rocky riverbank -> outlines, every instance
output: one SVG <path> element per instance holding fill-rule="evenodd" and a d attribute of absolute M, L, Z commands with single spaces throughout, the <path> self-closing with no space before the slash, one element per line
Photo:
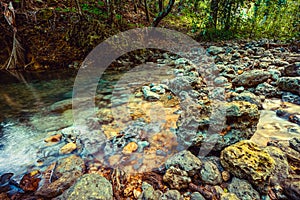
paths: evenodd
<path fill-rule="evenodd" d="M 46 108 L 53 116 L 37 118 L 28 122 L 40 131 L 48 130 L 48 135 L 43 142 L 44 148 L 37 150 L 38 160 L 17 184 L 12 174 L 8 173 L 1 176 L 0 192 L 2 199 L 149 199 L 246 199 L 300 199 L 300 114 L 299 110 L 300 100 L 300 54 L 283 47 L 274 47 L 263 40 L 244 43 L 228 43 L 221 46 L 208 46 L 205 53 L 213 58 L 215 65 L 205 68 L 193 64 L 186 59 L 167 53 L 159 54 L 155 53 L 136 59 L 143 60 L 151 67 L 131 70 L 135 62 L 127 58 L 120 61 L 120 65 L 128 70 L 125 74 L 110 74 L 106 80 L 101 80 L 99 89 L 96 94 L 96 118 L 92 118 L 84 113 L 85 126 L 73 126 L 70 117 L 72 106 L 72 100 L 67 98 Z M 285 122 L 284 126 L 272 122 L 259 126 L 262 119 L 261 114 L 266 112 Z M 268 130 L 279 130 L 291 135 L 289 139 L 279 140 L 268 132 Z M 253 139 L 258 126 L 261 135 L 265 129 L 269 137 L 260 143 L 259 138 Z M 279 101 L 268 107 L 268 102 Z M 100 125 L 101 129 L 94 129 Z M 81 99 L 82 104 L 86 99 Z"/>

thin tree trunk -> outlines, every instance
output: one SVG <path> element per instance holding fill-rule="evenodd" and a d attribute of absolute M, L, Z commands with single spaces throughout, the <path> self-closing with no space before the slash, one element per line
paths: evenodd
<path fill-rule="evenodd" d="M 150 21 L 150 19 L 148 9 L 147 0 L 144 0 L 144 5 L 146 14 L 146 18 L 149 23 Z"/>
<path fill-rule="evenodd" d="M 159 6 L 159 12 L 162 12 L 163 10 L 163 0 L 159 0 L 158 2 Z"/>
<path fill-rule="evenodd" d="M 157 27 L 160 21 L 169 14 L 175 2 L 175 0 L 169 0 L 168 6 L 167 7 L 164 11 L 159 13 L 157 17 L 155 18 L 152 24 L 153 27 Z"/>

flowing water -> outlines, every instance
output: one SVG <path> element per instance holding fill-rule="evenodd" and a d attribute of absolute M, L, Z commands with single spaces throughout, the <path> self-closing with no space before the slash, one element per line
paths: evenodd
<path fill-rule="evenodd" d="M 1 124 L 0 129 L 0 174 L 7 172 L 12 172 L 20 176 L 35 166 L 39 156 L 37 152 L 45 146 L 44 139 L 49 136 L 48 132 L 66 127 L 72 125 L 72 112 L 68 111 L 58 115 L 49 111 L 49 106 L 56 102 L 66 99 L 71 99 L 73 86 L 76 73 L 67 71 L 54 73 L 49 72 L 45 73 L 12 74 L 5 72 L 0 72 L 0 120 Z M 261 111 L 261 116 L 257 131 L 252 140 L 263 146 L 271 139 L 287 139 L 300 134 L 300 130 L 299 126 L 286 120 L 277 117 L 273 110 L 280 107 L 280 100 L 269 100 L 267 99 L 264 104 L 265 110 Z M 104 85 L 102 95 L 102 99 L 110 99 L 111 97 L 114 80 L 119 78 L 115 73 L 114 78 L 108 77 L 102 81 Z M 292 104 L 287 104 L 287 109 L 300 113 L 300 107 Z"/>

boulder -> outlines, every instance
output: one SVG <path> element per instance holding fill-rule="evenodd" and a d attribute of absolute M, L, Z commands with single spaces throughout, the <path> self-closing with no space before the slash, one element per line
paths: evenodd
<path fill-rule="evenodd" d="M 275 161 L 267 152 L 260 148 L 254 143 L 248 140 L 244 140 L 225 148 L 221 153 L 221 163 L 225 169 L 231 173 L 235 176 L 239 178 L 246 179 L 259 188 L 263 190 L 268 183 L 268 181 L 275 168 Z"/>
<path fill-rule="evenodd" d="M 211 46 L 205 51 L 211 55 L 216 55 L 222 53 L 226 52 L 225 51 L 224 48 L 215 46 Z"/>
<path fill-rule="evenodd" d="M 300 77 L 283 77 L 279 79 L 278 83 L 278 87 L 283 90 L 286 91 L 291 92 L 295 94 L 300 95 Z"/>
<path fill-rule="evenodd" d="M 113 200 L 113 193 L 112 184 L 105 178 L 95 173 L 91 173 L 93 174 L 86 174 L 79 178 L 75 184 L 61 195 L 57 200 L 61 199 L 62 200 L 84 199 L 88 199 L 109 200 Z"/>
<path fill-rule="evenodd" d="M 234 177 L 228 187 L 228 191 L 236 195 L 238 199 L 245 200 L 260 200 L 260 196 L 259 194 L 252 186 L 248 181 L 236 178 L 237 177 Z"/>
<path fill-rule="evenodd" d="M 45 173 L 44 177 L 44 183 L 35 193 L 35 195 L 40 196 L 47 198 L 52 198 L 57 196 L 61 194 L 75 183 L 78 178 L 82 175 L 85 170 L 85 165 L 83 160 L 79 157 L 75 155 L 74 155 L 61 159 L 55 165 L 54 163 L 50 166 L 48 168 Z M 52 180 L 52 176 L 57 178 L 56 180 Z"/>
<path fill-rule="evenodd" d="M 300 76 L 300 62 L 296 62 L 293 64 L 289 65 L 284 68 L 284 72 L 285 76 Z"/>
<path fill-rule="evenodd" d="M 164 176 L 163 177 L 163 181 L 169 184 L 171 189 L 178 189 L 176 190 L 184 189 L 188 188 L 189 183 L 191 182 L 191 178 L 189 177 L 187 172 L 180 169 L 176 168 L 172 166 L 166 171 L 166 172 Z"/>
<path fill-rule="evenodd" d="M 221 183 L 222 183 L 222 177 L 220 172 L 218 168 L 213 162 L 209 161 L 204 161 L 202 167 L 200 171 L 200 177 L 203 182 L 203 183 L 213 185 L 217 185 Z"/>
<path fill-rule="evenodd" d="M 271 76 L 272 75 L 268 72 L 263 70 L 250 70 L 252 71 L 247 71 L 243 73 L 232 80 L 232 84 L 236 86 L 254 87 L 261 83 L 262 83 L 268 80 Z"/>
<path fill-rule="evenodd" d="M 202 163 L 199 158 L 198 158 L 189 151 L 185 150 L 178 153 L 177 153 L 168 159 L 165 164 L 167 170 L 168 169 L 172 166 L 175 167 L 187 172 L 189 176 L 193 176 L 194 175 L 201 169 Z"/>
<path fill-rule="evenodd" d="M 183 198 L 181 196 L 180 192 L 177 190 L 168 190 L 167 192 L 162 195 L 161 200 L 183 200 Z"/>

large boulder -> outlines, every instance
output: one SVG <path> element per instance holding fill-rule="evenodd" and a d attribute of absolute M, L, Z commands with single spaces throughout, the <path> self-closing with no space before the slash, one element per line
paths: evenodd
<path fill-rule="evenodd" d="M 48 167 L 48 168 L 44 173 L 44 183 L 41 188 L 34 193 L 38 196 L 41 196 L 47 198 L 52 198 L 57 196 L 61 194 L 75 183 L 78 178 L 82 175 L 85 170 L 85 165 L 83 160 L 79 157 L 75 155 L 74 155 L 61 159 L 57 161 L 57 164 L 54 163 Z M 52 176 L 58 178 L 55 180 L 51 180 Z M 50 180 L 49 178 L 50 175 Z"/>
<path fill-rule="evenodd" d="M 225 148 L 221 153 L 221 163 L 224 168 L 235 176 L 239 178 L 246 179 L 263 191 L 267 185 L 270 177 L 275 167 L 275 161 L 267 152 L 260 148 L 254 143 L 248 140 L 244 140 Z"/>
<path fill-rule="evenodd" d="M 190 105 L 184 108 L 182 113 L 177 123 L 178 128 L 176 133 L 179 146 L 186 148 L 193 146 L 201 147 L 201 153 L 211 150 L 217 152 L 230 145 L 242 140 L 249 139 L 252 137 L 256 130 L 260 115 L 257 105 L 244 101 L 231 101 L 233 102 L 217 103 L 210 105 L 208 102 L 201 105 Z M 213 107 L 216 113 L 212 113 Z M 219 134 L 211 134 L 211 132 Z"/>
<path fill-rule="evenodd" d="M 232 84 L 236 86 L 254 87 L 261 83 L 262 83 L 268 80 L 271 76 L 271 75 L 269 72 L 261 70 L 250 70 L 252 71 L 247 71 L 236 77 L 236 78 L 232 80 Z"/>
<path fill-rule="evenodd" d="M 63 200 L 63 199 L 67 200 L 80 199 L 85 199 L 106 200 L 113 200 L 113 193 L 112 184 L 105 178 L 99 175 L 99 174 L 94 173 L 92 174 L 86 174 L 79 178 L 75 184 L 64 193 L 61 197 L 57 198 L 57 200 L 59 199 Z"/>
<path fill-rule="evenodd" d="M 296 94 L 299 95 L 300 95 L 300 77 L 283 77 L 279 79 L 278 84 L 279 88 L 285 91 L 291 92 Z"/>

